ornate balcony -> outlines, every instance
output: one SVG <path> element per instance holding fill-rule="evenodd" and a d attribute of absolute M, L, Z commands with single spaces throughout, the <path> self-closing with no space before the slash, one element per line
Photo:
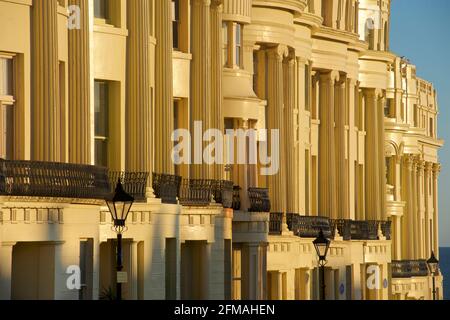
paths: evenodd
<path fill-rule="evenodd" d="M 393 278 L 402 278 L 421 277 L 425 277 L 429 275 L 429 271 L 425 260 L 402 260 L 400 261 L 392 261 L 391 265 L 392 275 Z"/>
<path fill-rule="evenodd" d="M 271 208 L 271 204 L 269 196 L 269 190 L 265 188 L 249 188 L 248 193 L 250 204 L 249 212 L 270 212 Z"/>
<path fill-rule="evenodd" d="M 196 179 L 183 179 L 179 191 L 179 201 L 181 205 L 186 206 L 207 206 L 211 203 L 212 197 L 212 180 Z"/>
<path fill-rule="evenodd" d="M 383 233 L 383 234 L 386 238 L 386 240 L 391 240 L 391 233 L 392 225 L 392 221 L 380 221 L 381 225 L 381 229 Z"/>
<path fill-rule="evenodd" d="M 296 236 L 306 238 L 316 238 L 321 230 L 321 228 L 327 238 L 331 238 L 331 232 L 330 223 L 329 219 L 325 217 L 309 216 L 301 216 L 297 214 L 287 214 L 287 221 L 288 227 Z"/>
<path fill-rule="evenodd" d="M 212 192 L 215 202 L 218 203 L 222 204 L 224 208 L 232 208 L 233 206 L 233 183 L 232 181 L 220 180 L 213 180 L 211 181 L 212 187 Z"/>
<path fill-rule="evenodd" d="M 169 204 L 178 204 L 177 197 L 179 192 L 181 181 L 181 177 L 173 175 L 165 174 L 159 174 L 153 173 L 153 187 L 155 195 L 157 198 L 161 199 L 162 203 Z"/>
<path fill-rule="evenodd" d="M 240 193 L 241 189 L 239 186 L 234 186 L 233 189 L 233 202 L 232 206 L 233 210 L 238 211 L 241 209 Z"/>
<path fill-rule="evenodd" d="M 331 228 L 334 237 L 335 230 L 337 226 L 338 234 L 344 238 L 342 239 L 348 241 L 351 240 L 378 240 L 378 227 L 381 226 L 382 231 L 387 240 L 390 240 L 391 234 L 391 221 L 357 221 L 340 219 L 338 220 L 330 220 Z"/>
<path fill-rule="evenodd" d="M 282 233 L 282 224 L 283 214 L 281 213 L 270 213 L 269 230 L 269 234 L 272 235 L 281 235 Z"/>
<path fill-rule="evenodd" d="M 142 201 L 146 199 L 146 192 L 147 184 L 149 173 L 143 172 L 109 172 L 109 180 L 111 188 L 111 192 L 113 192 L 119 178 L 120 179 L 125 191 L 134 197 L 136 201 Z"/>
<path fill-rule="evenodd" d="M 0 159 L 0 195 L 15 196 L 38 197 L 72 198 L 89 199 L 104 199 L 110 192 L 110 186 L 107 169 L 93 166 L 50 162 L 26 161 L 12 161 Z"/>

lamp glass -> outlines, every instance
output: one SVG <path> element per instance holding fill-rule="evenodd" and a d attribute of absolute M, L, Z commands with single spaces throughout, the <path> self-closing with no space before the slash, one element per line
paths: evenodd
<path fill-rule="evenodd" d="M 325 237 L 323 232 L 321 229 L 319 235 L 313 242 L 318 256 L 320 260 L 325 260 L 327 255 L 328 250 L 330 245 L 330 240 Z"/>
<path fill-rule="evenodd" d="M 126 221 L 128 215 L 134 200 L 132 196 L 125 192 L 121 183 L 120 178 L 116 187 L 115 192 L 112 197 L 107 200 L 106 201 L 108 207 L 114 222 L 122 222 Z"/>
<path fill-rule="evenodd" d="M 437 272 L 438 268 L 439 262 L 435 256 L 433 251 L 430 258 L 430 259 L 427 260 L 427 264 L 430 271 L 430 273 L 435 274 Z"/>

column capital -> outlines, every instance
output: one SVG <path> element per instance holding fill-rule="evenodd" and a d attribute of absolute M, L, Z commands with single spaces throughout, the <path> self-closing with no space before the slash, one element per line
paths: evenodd
<path fill-rule="evenodd" d="M 212 6 L 214 7 L 218 7 L 222 5 L 223 4 L 223 0 L 208 0 L 210 1 Z"/>
<path fill-rule="evenodd" d="M 425 161 L 422 159 L 418 159 L 416 160 L 417 166 L 417 171 L 419 174 L 419 175 L 423 176 L 425 168 Z"/>
<path fill-rule="evenodd" d="M 274 47 L 268 49 L 267 51 L 269 59 L 275 59 L 281 62 L 283 61 L 283 59 L 289 56 L 289 50 L 287 46 L 285 45 L 281 45 L 281 44 Z"/>
<path fill-rule="evenodd" d="M 320 71 L 319 75 L 320 79 L 321 82 L 325 82 L 329 81 L 333 85 L 337 82 L 338 82 L 340 78 L 340 74 L 338 71 L 334 70 L 330 71 Z"/>
<path fill-rule="evenodd" d="M 296 56 L 296 60 L 298 64 L 301 64 L 306 65 L 308 63 L 308 59 L 304 58 L 305 57 Z"/>
<path fill-rule="evenodd" d="M 348 81 L 350 86 L 354 86 L 355 87 L 357 85 L 359 85 L 359 81 L 360 80 L 349 77 L 347 77 L 347 81 Z"/>
<path fill-rule="evenodd" d="M 439 163 L 434 163 L 433 166 L 433 171 L 436 175 L 440 175 L 439 174 L 441 171 L 441 164 Z"/>
<path fill-rule="evenodd" d="M 287 56 L 285 57 L 286 63 L 287 63 L 292 66 L 295 64 L 296 60 L 295 51 L 293 50 L 288 50 L 289 52 Z"/>
<path fill-rule="evenodd" d="M 339 86 L 344 87 L 346 85 L 347 81 L 347 74 L 341 73 L 339 74 L 339 78 L 336 82 L 336 85 Z"/>
<path fill-rule="evenodd" d="M 379 99 L 383 97 L 384 96 L 382 90 L 377 88 L 362 88 L 363 92 L 365 96 L 370 98 Z"/>
<path fill-rule="evenodd" d="M 403 161 L 405 166 L 406 166 L 409 171 L 413 171 L 414 156 L 409 154 L 405 154 L 403 157 Z"/>
<path fill-rule="evenodd" d="M 428 173 L 432 171 L 433 169 L 433 163 L 431 162 L 426 162 L 425 165 L 425 171 Z"/>

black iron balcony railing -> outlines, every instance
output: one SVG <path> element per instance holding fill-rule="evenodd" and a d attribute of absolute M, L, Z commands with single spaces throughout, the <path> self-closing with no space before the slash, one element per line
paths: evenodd
<path fill-rule="evenodd" d="M 282 233 L 282 226 L 283 214 L 281 213 L 270 213 L 269 230 L 269 234 L 272 235 L 281 235 Z"/>
<path fill-rule="evenodd" d="M 213 196 L 216 203 L 220 203 L 225 208 L 232 208 L 233 206 L 233 183 L 232 181 L 220 180 L 212 180 L 211 183 Z"/>
<path fill-rule="evenodd" d="M 111 192 L 114 192 L 114 189 L 119 179 L 120 179 L 125 191 L 134 197 L 135 201 L 142 201 L 146 199 L 146 192 L 147 184 L 149 176 L 149 173 L 145 172 L 113 172 L 109 171 L 109 180 L 111 188 Z"/>
<path fill-rule="evenodd" d="M 249 188 L 248 193 L 250 204 L 249 212 L 270 212 L 271 208 L 271 204 L 269 196 L 269 190 L 265 188 Z"/>
<path fill-rule="evenodd" d="M 386 238 L 386 240 L 391 240 L 391 237 L 392 221 L 381 221 L 381 229 L 383 233 L 383 234 Z"/>
<path fill-rule="evenodd" d="M 212 197 L 212 180 L 196 179 L 183 179 L 179 191 L 179 201 L 181 205 L 186 206 L 207 206 L 211 203 Z"/>
<path fill-rule="evenodd" d="M 177 197 L 179 192 L 181 181 L 181 177 L 173 175 L 165 174 L 161 174 L 153 173 L 153 187 L 155 195 L 157 198 L 161 199 L 162 203 L 169 204 L 177 204 L 178 202 Z"/>
<path fill-rule="evenodd" d="M 392 275 L 393 278 L 403 278 L 420 277 L 424 277 L 429 275 L 429 271 L 425 260 L 402 260 L 400 261 L 392 261 L 391 265 Z"/>
<path fill-rule="evenodd" d="M 378 229 L 380 225 L 383 233 L 387 240 L 390 240 L 391 234 L 391 221 L 358 221 L 339 219 L 337 220 L 330 220 L 332 234 L 334 235 L 336 228 L 340 236 L 342 236 L 344 240 L 378 240 Z"/>
<path fill-rule="evenodd" d="M 316 238 L 319 234 L 320 230 L 322 230 L 327 238 L 331 238 L 331 230 L 330 221 L 327 217 L 309 216 L 300 216 L 299 214 L 295 214 L 289 213 L 287 216 L 287 220 L 288 228 L 297 236 L 305 238 Z"/>
<path fill-rule="evenodd" d="M 89 199 L 104 199 L 110 192 L 110 187 L 107 169 L 93 166 L 50 162 L 26 161 L 12 161 L 0 159 L 0 194 L 14 196 L 43 197 L 72 198 Z"/>
<path fill-rule="evenodd" d="M 233 202 L 232 206 L 233 210 L 238 211 L 241 209 L 240 193 L 241 189 L 239 186 L 234 186 L 233 189 Z"/>

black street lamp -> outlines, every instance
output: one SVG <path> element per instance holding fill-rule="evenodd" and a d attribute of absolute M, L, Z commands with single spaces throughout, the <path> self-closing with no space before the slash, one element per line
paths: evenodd
<path fill-rule="evenodd" d="M 438 268 L 439 262 L 435 256 L 434 252 L 432 250 L 431 257 L 427 260 L 427 264 L 430 272 L 432 276 L 433 288 L 433 300 L 436 300 L 436 291 L 435 276 L 438 270 Z"/>
<path fill-rule="evenodd" d="M 331 241 L 325 237 L 322 228 L 319 233 L 319 236 L 313 241 L 317 254 L 319 258 L 320 274 L 321 287 L 320 300 L 325 300 L 325 291 L 326 287 L 325 284 L 325 268 L 326 262 L 327 264 L 326 258 L 330 244 Z"/>
<path fill-rule="evenodd" d="M 106 202 L 112 217 L 114 224 L 114 230 L 117 234 L 117 276 L 121 272 L 123 268 L 122 259 L 122 236 L 126 229 L 125 225 L 127 217 L 129 213 L 134 200 L 132 196 L 125 192 L 119 178 L 114 194 L 110 198 L 106 199 Z M 117 300 L 122 300 L 122 282 L 118 278 L 117 283 L 116 296 Z"/>

